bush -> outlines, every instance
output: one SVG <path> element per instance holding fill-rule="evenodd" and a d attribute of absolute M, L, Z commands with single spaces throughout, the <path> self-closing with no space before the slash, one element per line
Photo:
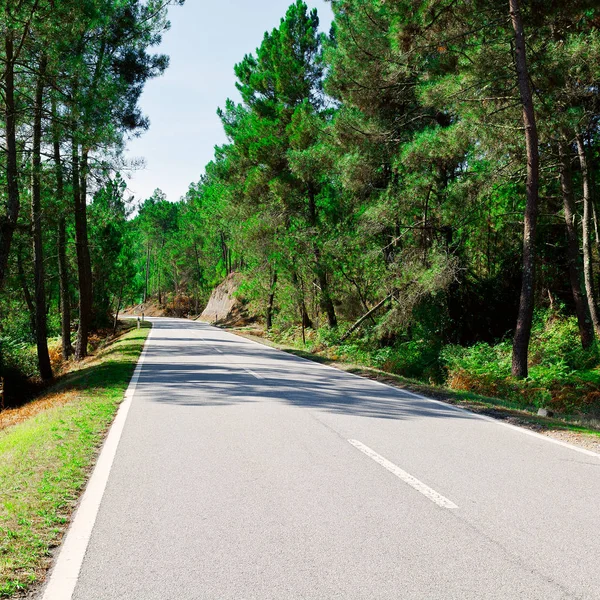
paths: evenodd
<path fill-rule="evenodd" d="M 598 349 L 596 344 L 589 349 L 583 349 L 579 340 L 579 331 L 576 317 L 565 317 L 556 312 L 548 311 L 541 311 L 536 316 L 532 333 L 532 341 L 530 353 L 530 363 L 534 372 L 539 368 L 554 370 L 557 374 L 566 375 L 574 371 L 592 369 L 598 366 Z"/>
<path fill-rule="evenodd" d="M 550 311 L 540 311 L 535 318 L 530 348 L 530 372 L 527 380 L 517 380 L 511 377 L 512 344 L 507 340 L 495 345 L 480 343 L 470 347 L 446 346 L 441 353 L 441 360 L 447 372 L 447 385 L 452 388 L 510 400 L 524 407 L 533 406 L 549 406 L 560 412 L 568 413 L 587 412 L 595 413 L 600 411 L 600 376 L 598 350 L 596 346 L 585 350 L 581 347 L 576 319 Z"/>
<path fill-rule="evenodd" d="M 35 377 L 38 373 L 36 347 L 30 343 L 22 341 L 6 336 L 0 337 L 0 354 L 2 362 L 2 371 L 17 371 L 26 377 Z"/>
<path fill-rule="evenodd" d="M 355 362 L 355 363 L 368 366 L 374 363 L 373 353 L 367 349 L 364 344 L 356 343 L 351 344 L 342 344 L 337 349 L 341 357 L 350 362 Z"/>
<path fill-rule="evenodd" d="M 380 369 L 400 375 L 432 382 L 439 382 L 441 378 L 441 373 L 439 359 L 439 346 L 424 339 L 417 339 L 404 342 L 397 342 L 394 346 L 381 348 L 372 354 L 373 363 Z"/>

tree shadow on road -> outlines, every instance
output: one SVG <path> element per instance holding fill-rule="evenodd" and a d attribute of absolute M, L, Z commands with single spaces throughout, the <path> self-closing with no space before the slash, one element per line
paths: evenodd
<path fill-rule="evenodd" d="M 463 419 L 476 417 L 452 407 L 418 398 L 403 390 L 387 386 L 340 371 L 303 360 L 268 347 L 241 341 L 221 339 L 205 331 L 202 340 L 195 337 L 161 337 L 159 329 L 153 336 L 153 344 L 148 350 L 147 359 L 138 384 L 138 393 L 148 401 L 191 407 L 225 406 L 254 402 L 277 402 L 339 414 L 385 419 L 443 418 Z M 246 368 L 255 371 L 261 378 L 257 378 Z M 212 359 L 219 356 L 217 365 Z M 203 357 L 207 364 L 199 361 Z"/>

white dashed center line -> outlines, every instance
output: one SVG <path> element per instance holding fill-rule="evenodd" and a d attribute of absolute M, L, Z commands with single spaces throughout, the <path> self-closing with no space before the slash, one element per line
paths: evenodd
<path fill-rule="evenodd" d="M 246 368 L 244 368 L 245 371 L 253 376 L 258 379 L 262 379 L 264 378 L 251 370 Z"/>
<path fill-rule="evenodd" d="M 453 509 L 459 508 L 458 506 L 422 482 L 399 467 L 375 452 L 375 451 L 358 441 L 349 438 L 348 442 L 380 465 L 439 506 L 444 508 Z"/>

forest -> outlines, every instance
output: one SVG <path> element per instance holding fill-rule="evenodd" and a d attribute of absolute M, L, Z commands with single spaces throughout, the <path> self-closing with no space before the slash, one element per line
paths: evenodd
<path fill-rule="evenodd" d="M 214 287 L 233 276 L 248 319 L 269 338 L 426 382 L 568 413 L 600 414 L 599 306 L 600 246 L 598 199 L 600 180 L 600 7 L 593 0 L 394 0 L 331 0 L 334 18 L 330 32 L 320 31 L 318 13 L 297 0 L 274 29 L 234 66 L 239 100 L 229 100 L 217 110 L 228 140 L 181 200 L 171 203 L 160 190 L 136 205 L 129 196 L 121 158 L 126 139 L 149 125 L 137 105 L 144 83 L 167 68 L 168 58 L 152 52 L 166 28 L 168 2 L 157 0 L 84 0 L 55 3 L 48 0 L 21 0 L 4 6 L 5 45 L 2 49 L 2 213 L 0 217 L 0 348 L 4 378 L 52 380 L 54 364 L 86 357 L 90 334 L 112 326 L 121 307 L 154 303 L 175 317 L 200 315 Z"/>
<path fill-rule="evenodd" d="M 6 381 L 8 396 L 23 392 L 27 379 L 52 380 L 56 365 L 72 357 L 79 362 L 88 354 L 90 338 L 110 313 L 108 291 L 127 284 L 132 279 L 130 246 L 122 237 L 129 209 L 119 173 L 126 139 L 143 131 L 149 124 L 137 104 L 146 81 L 161 74 L 168 65 L 168 57 L 150 51 L 161 42 L 161 34 L 168 28 L 167 11 L 170 2 L 163 0 L 64 0 L 22 0 L 2 3 L 1 91 L 2 163 L 0 231 L 0 309 L 1 329 L 0 352 L 2 375 Z"/>

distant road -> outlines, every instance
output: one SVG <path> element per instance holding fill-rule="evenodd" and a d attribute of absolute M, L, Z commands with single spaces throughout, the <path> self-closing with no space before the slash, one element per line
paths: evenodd
<path fill-rule="evenodd" d="M 533 599 L 600 598 L 600 458 L 454 408 L 277 351 L 204 324 L 174 319 L 155 319 L 144 362 L 73 596 L 76 600 L 264 600 Z"/>

